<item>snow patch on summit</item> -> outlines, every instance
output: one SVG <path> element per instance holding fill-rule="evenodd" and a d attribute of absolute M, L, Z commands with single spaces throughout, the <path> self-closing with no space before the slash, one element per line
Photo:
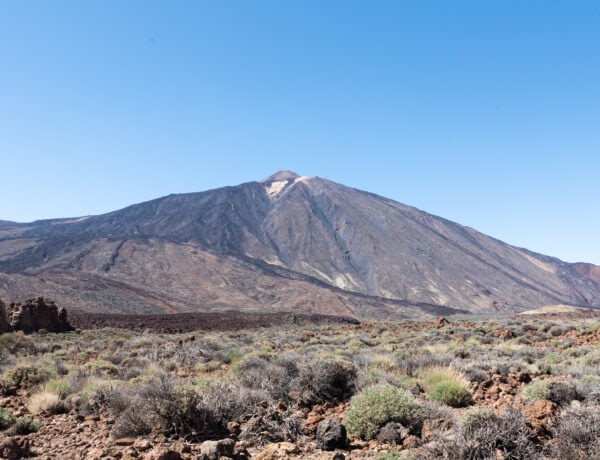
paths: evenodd
<path fill-rule="evenodd" d="M 288 183 L 287 179 L 282 181 L 277 181 L 273 182 L 266 187 L 267 194 L 272 198 L 279 194 L 287 184 Z"/>
<path fill-rule="evenodd" d="M 283 192 L 291 187 L 297 183 L 306 182 L 312 178 L 305 176 L 300 176 L 292 179 L 280 180 L 276 180 L 265 184 L 265 189 L 269 197 L 272 199 L 279 197 Z"/>

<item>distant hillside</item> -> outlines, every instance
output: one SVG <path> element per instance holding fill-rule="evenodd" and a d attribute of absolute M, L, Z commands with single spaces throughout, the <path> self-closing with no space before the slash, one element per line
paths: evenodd
<path fill-rule="evenodd" d="M 284 170 L 264 180 L 197 193 L 171 195 L 100 216 L 40 221 L 25 225 L 0 221 L 0 298 L 11 300 L 40 294 L 54 299 L 66 308 L 100 312 L 149 313 L 207 311 L 230 309 L 265 312 L 280 311 L 350 315 L 365 319 L 391 319 L 461 311 L 521 311 L 554 304 L 600 307 L 600 268 L 589 264 L 572 264 L 508 245 L 469 228 L 382 197 L 316 177 L 302 177 Z"/>

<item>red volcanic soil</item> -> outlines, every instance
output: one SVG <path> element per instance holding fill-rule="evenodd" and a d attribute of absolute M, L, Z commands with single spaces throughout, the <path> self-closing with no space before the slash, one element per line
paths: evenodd
<path fill-rule="evenodd" d="M 232 311 L 214 313 L 191 313 L 148 315 L 114 314 L 99 314 L 80 312 L 69 312 L 69 322 L 74 328 L 82 330 L 103 328 L 108 327 L 135 330 L 149 330 L 154 332 L 173 333 L 181 333 L 199 330 L 219 330 L 219 331 L 313 323 L 318 324 L 359 324 L 358 320 L 348 317 L 313 314 L 273 313 L 248 313 Z"/>

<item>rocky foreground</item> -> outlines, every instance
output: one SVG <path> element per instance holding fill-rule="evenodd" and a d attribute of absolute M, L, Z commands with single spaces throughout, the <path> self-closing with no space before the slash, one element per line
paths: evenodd
<path fill-rule="evenodd" d="M 409 459 L 517 458 L 538 459 L 592 458 L 600 448 L 600 364 L 598 314 L 588 311 L 581 317 L 521 318 L 469 322 L 440 319 L 431 323 L 293 324 L 224 331 L 200 331 L 176 334 L 109 328 L 55 334 L 44 331 L 28 335 L 12 332 L 0 336 L 0 429 L 0 458 L 188 460 L 226 459 Z"/>

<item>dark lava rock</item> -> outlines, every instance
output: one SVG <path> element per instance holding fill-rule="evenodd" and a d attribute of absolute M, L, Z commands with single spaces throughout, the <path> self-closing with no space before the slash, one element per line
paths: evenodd
<path fill-rule="evenodd" d="M 400 423 L 393 422 L 389 422 L 382 428 L 380 430 L 377 436 L 377 442 L 384 444 L 401 444 L 405 438 L 409 435 L 409 430 Z"/>
<path fill-rule="evenodd" d="M 334 450 L 337 448 L 345 448 L 347 441 L 347 435 L 345 427 L 337 421 L 332 419 L 325 419 L 318 424 L 316 437 L 318 449 L 327 450 Z"/>

